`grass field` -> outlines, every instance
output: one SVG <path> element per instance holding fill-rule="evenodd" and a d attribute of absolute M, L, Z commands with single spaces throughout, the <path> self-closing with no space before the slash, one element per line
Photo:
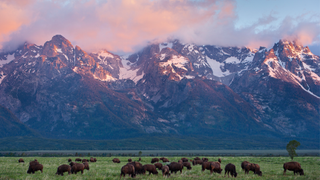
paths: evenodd
<path fill-rule="evenodd" d="M 58 166 L 64 164 L 68 164 L 67 160 L 69 157 L 22 157 L 26 163 L 18 163 L 19 157 L 0 157 L 0 179 L 49 179 L 47 180 L 56 179 L 104 179 L 119 179 L 121 167 L 126 164 L 129 157 L 118 157 L 122 163 L 116 164 L 111 161 L 115 156 L 111 157 L 97 157 L 97 163 L 89 163 L 90 169 L 89 171 L 85 170 L 83 174 L 74 174 L 68 175 L 67 173 L 62 177 L 55 174 Z M 320 156 L 308 157 L 295 157 L 294 160 L 300 163 L 305 172 L 305 176 L 294 176 L 292 171 L 287 171 L 287 175 L 283 177 L 283 163 L 291 161 L 290 157 L 221 157 L 222 161 L 221 166 L 224 170 L 225 165 L 229 163 L 235 164 L 238 175 L 237 179 L 320 179 Z M 212 174 L 207 170 L 204 172 L 201 171 L 201 165 L 193 166 L 191 171 L 184 168 L 182 173 L 172 174 L 168 179 L 225 179 L 223 169 L 222 174 Z M 262 177 L 255 175 L 251 172 L 246 176 L 241 169 L 241 162 L 246 160 L 250 162 L 259 164 L 263 173 Z M 26 174 L 30 161 L 36 159 L 44 166 L 43 173 L 38 171 L 34 174 Z M 160 170 L 158 175 L 137 175 L 135 179 L 164 179 Z M 150 164 L 152 157 L 142 157 L 141 164 Z M 178 161 L 182 157 L 167 157 L 171 161 Z M 217 161 L 218 157 L 207 157 L 211 161 Z M 138 157 L 132 157 L 133 160 L 138 160 Z M 74 161 L 76 157 L 70 157 Z M 91 157 L 81 157 L 88 159 Z"/>

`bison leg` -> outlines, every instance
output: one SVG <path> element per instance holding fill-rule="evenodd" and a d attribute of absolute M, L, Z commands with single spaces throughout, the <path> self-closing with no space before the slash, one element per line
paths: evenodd
<path fill-rule="evenodd" d="M 83 174 L 83 170 L 81 170 L 81 174 Z"/>
<path fill-rule="evenodd" d="M 284 169 L 283 175 L 286 175 L 286 169 Z"/>

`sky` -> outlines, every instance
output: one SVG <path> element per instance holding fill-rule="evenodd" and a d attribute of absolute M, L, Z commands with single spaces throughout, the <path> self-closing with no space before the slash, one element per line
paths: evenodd
<path fill-rule="evenodd" d="M 89 52 L 105 49 L 115 53 L 132 53 L 139 50 L 150 43 L 167 41 L 169 39 L 177 39 L 185 43 L 205 44 L 227 46 L 246 46 L 252 48 L 257 48 L 261 46 L 270 47 L 281 39 L 294 40 L 310 48 L 313 53 L 320 55 L 320 0 L 315 0 L 0 0 L 0 49 L 7 50 L 15 49 L 19 45 L 27 41 L 38 45 L 42 45 L 56 34 L 60 34 L 76 45 Z"/>

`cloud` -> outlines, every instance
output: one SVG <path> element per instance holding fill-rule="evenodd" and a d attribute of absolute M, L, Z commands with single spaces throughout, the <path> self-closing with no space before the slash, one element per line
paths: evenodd
<path fill-rule="evenodd" d="M 67 1 L 59 0 L 46 0 L 42 1 L 30 0 L 23 1 L 15 0 L 11 1 L 5 0 L 0 2 L 0 18 L 0 23 L 6 25 L 0 27 L 0 45 L 4 48 L 13 48 L 26 41 L 32 42 L 38 44 L 43 44 L 57 34 L 61 34 L 74 44 L 79 46 L 88 51 L 92 51 L 103 48 L 115 52 L 133 52 L 144 46 L 151 41 L 163 41 L 168 38 L 179 38 L 184 42 L 188 42 L 200 44 L 210 44 L 230 46 L 250 46 L 254 47 L 265 46 L 269 46 L 276 42 L 281 38 L 298 39 L 305 44 L 310 44 L 319 43 L 319 21 L 310 22 L 302 17 L 298 20 L 289 17 L 284 19 L 277 27 L 272 24 L 278 19 L 271 15 L 258 18 L 255 24 L 239 29 L 235 28 L 235 23 L 239 20 L 236 13 L 237 3 L 233 0 L 152 0 L 110 0 L 106 1 L 92 0 L 71 0 Z"/>

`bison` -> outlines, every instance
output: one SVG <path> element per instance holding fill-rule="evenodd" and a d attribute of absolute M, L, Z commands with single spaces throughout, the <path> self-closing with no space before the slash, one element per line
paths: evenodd
<path fill-rule="evenodd" d="M 18 161 L 20 163 L 24 163 L 24 161 L 21 157 Z"/>
<path fill-rule="evenodd" d="M 132 162 L 132 159 L 130 158 L 129 157 L 128 162 Z"/>
<path fill-rule="evenodd" d="M 213 162 L 203 162 L 202 165 L 202 171 L 205 171 L 207 169 L 208 170 L 212 170 L 210 169 L 211 167 L 211 163 Z"/>
<path fill-rule="evenodd" d="M 84 165 L 84 169 L 85 169 L 89 170 L 89 166 L 88 162 L 84 162 L 83 165 Z"/>
<path fill-rule="evenodd" d="M 293 171 L 295 176 L 296 172 L 297 174 L 299 173 L 300 175 L 304 175 L 304 172 L 302 168 L 301 167 L 300 163 L 296 162 L 287 162 L 286 164 L 285 162 L 283 166 L 284 170 L 283 175 L 287 174 L 286 173 L 286 170 Z"/>
<path fill-rule="evenodd" d="M 249 174 L 249 171 L 253 171 L 254 173 L 255 174 L 259 174 L 257 175 L 262 176 L 262 172 L 260 170 L 260 166 L 258 164 L 250 163 L 245 163 L 244 166 L 245 174 Z"/>
<path fill-rule="evenodd" d="M 163 165 L 161 164 L 163 163 L 156 163 L 153 165 L 157 168 L 159 169 L 157 170 L 162 170 Z"/>
<path fill-rule="evenodd" d="M 208 158 L 202 158 L 203 163 L 204 162 L 208 162 Z"/>
<path fill-rule="evenodd" d="M 72 162 L 72 159 L 70 158 L 69 157 L 68 162 Z"/>
<path fill-rule="evenodd" d="M 177 173 L 175 172 L 180 171 L 180 173 L 182 173 L 183 165 L 176 162 L 172 162 L 168 165 L 166 166 L 168 166 L 170 171 L 172 172 L 170 173 L 174 172 Z"/>
<path fill-rule="evenodd" d="M 80 158 L 76 158 L 75 161 L 77 161 L 81 162 L 82 160 Z"/>
<path fill-rule="evenodd" d="M 135 170 L 135 174 L 143 174 L 144 172 L 143 167 L 142 169 L 142 164 L 140 162 L 134 161 L 126 164 L 130 164 L 134 166 Z"/>
<path fill-rule="evenodd" d="M 192 168 L 190 163 L 188 162 L 184 162 L 182 163 L 183 165 L 184 166 L 189 170 L 193 169 Z"/>
<path fill-rule="evenodd" d="M 60 166 L 57 168 L 57 170 L 56 174 L 59 175 L 63 176 L 63 175 L 64 172 L 68 172 L 68 174 L 71 174 L 71 166 L 64 164 Z"/>
<path fill-rule="evenodd" d="M 141 159 L 140 157 L 138 161 L 141 161 Z"/>
<path fill-rule="evenodd" d="M 195 160 L 202 160 L 198 157 L 197 157 L 195 158 L 193 159 Z"/>
<path fill-rule="evenodd" d="M 163 166 L 162 169 L 163 178 L 165 176 L 169 177 L 170 176 L 169 169 L 170 171 L 169 166 L 165 165 L 167 166 Z"/>
<path fill-rule="evenodd" d="M 188 162 L 188 159 L 186 158 L 182 158 L 180 159 L 184 162 Z"/>
<path fill-rule="evenodd" d="M 250 163 L 247 161 L 243 161 L 241 164 L 241 165 L 242 170 L 245 170 L 245 164 Z"/>
<path fill-rule="evenodd" d="M 192 168 L 190 163 L 188 162 L 184 162 L 181 160 L 179 160 L 178 163 L 181 164 L 185 167 L 187 167 L 188 170 L 191 170 Z"/>
<path fill-rule="evenodd" d="M 169 160 L 167 158 L 163 157 L 159 159 L 162 160 L 164 162 L 169 162 Z"/>
<path fill-rule="evenodd" d="M 228 179 L 229 177 L 229 173 L 230 173 L 232 177 L 237 177 L 236 166 L 233 164 L 230 163 L 226 165 L 225 168 L 225 176 L 226 178 L 226 173 L 228 173 Z"/>
<path fill-rule="evenodd" d="M 90 162 L 89 161 L 88 159 L 84 159 L 83 158 L 82 163 L 86 162 Z"/>
<path fill-rule="evenodd" d="M 210 165 L 210 172 L 212 175 L 212 171 L 213 172 L 221 174 L 222 171 L 220 162 L 211 162 Z"/>
<path fill-rule="evenodd" d="M 142 166 L 143 170 L 143 174 L 145 174 L 146 171 L 148 171 L 150 176 L 151 172 L 153 174 L 158 174 L 158 171 L 156 170 L 156 166 L 151 164 L 147 164 Z"/>
<path fill-rule="evenodd" d="M 131 164 L 127 163 L 129 164 L 124 165 L 121 169 L 120 179 L 122 176 L 122 174 L 124 178 L 126 173 L 127 174 L 133 178 L 136 176 L 135 169 L 135 167 Z"/>
<path fill-rule="evenodd" d="M 201 164 L 202 166 L 203 161 L 201 160 L 193 160 L 192 162 L 193 166 L 198 165 L 196 164 Z"/>
<path fill-rule="evenodd" d="M 96 158 L 91 157 L 90 160 L 90 162 L 96 162 Z"/>
<path fill-rule="evenodd" d="M 36 170 L 37 171 L 40 170 L 42 174 L 43 172 L 43 165 L 41 164 L 36 160 L 35 161 L 31 161 L 29 164 L 29 169 L 28 167 L 27 173 L 30 174 L 30 173 L 34 174 Z"/>
<path fill-rule="evenodd" d="M 113 163 L 120 163 L 120 160 L 117 158 L 115 158 L 111 161 L 113 161 Z"/>
<path fill-rule="evenodd" d="M 151 162 L 152 164 L 156 162 L 159 162 L 159 159 L 157 158 L 152 158 Z"/>
<path fill-rule="evenodd" d="M 77 172 L 81 171 L 81 174 L 83 174 L 84 166 L 84 164 L 80 163 L 76 163 L 72 162 L 70 163 L 71 169 L 71 173 L 77 174 Z"/>

